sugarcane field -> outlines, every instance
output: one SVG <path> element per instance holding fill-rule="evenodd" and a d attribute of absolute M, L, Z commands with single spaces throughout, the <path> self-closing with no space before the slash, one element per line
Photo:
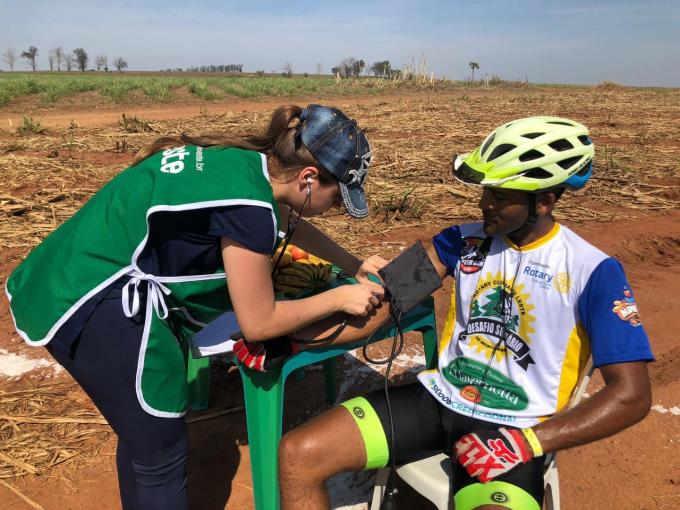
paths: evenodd
<path fill-rule="evenodd" d="M 654 395 L 650 413 L 643 421 L 613 437 L 559 453 L 562 508 L 671 509 L 680 507 L 680 346 L 677 339 L 680 322 L 675 294 L 680 282 L 680 89 L 638 88 L 608 83 L 592 86 L 537 85 L 514 83 L 452 85 L 426 80 L 413 84 L 361 83 L 335 88 L 333 83 L 311 92 L 303 87 L 280 96 L 243 97 L 219 93 L 214 79 L 215 96 L 205 100 L 178 84 L 170 97 L 161 101 L 136 89 L 120 100 L 94 90 L 45 99 L 47 91 L 10 97 L 0 108 L 0 243 L 3 253 L 0 268 L 2 283 L 30 251 L 85 204 L 102 186 L 132 163 L 136 152 L 160 136 L 222 131 L 249 132 L 263 129 L 273 110 L 281 104 L 329 104 L 358 120 L 371 143 L 372 159 L 365 189 L 371 215 L 361 220 L 350 220 L 342 210 L 332 209 L 310 222 L 361 259 L 378 254 L 390 260 L 417 240 L 427 240 L 449 225 L 478 219 L 479 191 L 453 178 L 451 170 L 453 156 L 471 151 L 496 125 L 535 114 L 574 118 L 588 126 L 596 149 L 593 176 L 585 189 L 562 197 L 555 219 L 621 261 L 635 290 L 640 316 L 651 340 L 656 361 L 648 366 Z M 6 299 L 0 306 L 0 509 L 119 509 L 115 453 L 117 444 L 110 426 L 78 384 L 42 349 L 26 345 L 15 329 Z M 186 419 L 190 441 L 188 489 L 192 509 L 254 509 L 246 419 L 239 371 L 227 358 L 217 357 L 211 365 L 210 406 L 204 411 L 190 411 Z M 283 432 L 331 407 L 324 400 L 323 374 L 317 365 L 287 382 Z M 358 348 L 339 357 L 336 369 L 338 388 L 336 404 L 361 392 L 381 388 L 385 366 L 367 363 Z M 333 508 L 367 508 L 374 481 L 371 472 L 339 474 L 328 483 Z M 420 335 L 411 331 L 390 375 L 393 383 L 412 381 L 425 364 Z M 438 334 L 444 325 L 451 297 L 450 279 L 434 295 Z M 435 508 L 406 484 L 399 485 L 404 508 Z M 584 398 L 600 390 L 604 383 L 596 371 Z M 370 347 L 376 356 L 387 354 L 389 347 L 385 340 Z M 331 272 L 321 273 L 323 285 Z M 138 80 L 159 80 L 142 75 Z M 656 468 L 663 457 L 664 469 Z"/>

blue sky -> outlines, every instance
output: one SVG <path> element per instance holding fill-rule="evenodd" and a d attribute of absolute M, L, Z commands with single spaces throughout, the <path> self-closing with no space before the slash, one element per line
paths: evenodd
<path fill-rule="evenodd" d="M 592 1 L 432 0 L 259 1 L 116 0 L 0 0 L 0 53 L 13 46 L 20 52 L 32 44 L 39 48 L 38 69 L 48 68 L 47 53 L 58 45 L 68 51 L 81 46 L 89 53 L 91 65 L 97 54 L 125 58 L 131 70 L 150 70 L 216 64 L 244 64 L 244 71 L 279 70 L 289 61 L 295 73 L 315 72 L 319 62 L 326 73 L 346 57 L 362 58 L 367 63 L 388 59 L 397 69 L 424 55 L 429 70 L 438 75 L 462 79 L 469 76 L 468 62 L 473 60 L 481 64 L 476 76 L 495 74 L 507 79 L 528 79 L 533 82 L 592 84 L 610 80 L 629 85 L 680 86 L 680 3 L 676 0 Z M 19 58 L 15 70 L 29 70 L 27 62 Z"/>

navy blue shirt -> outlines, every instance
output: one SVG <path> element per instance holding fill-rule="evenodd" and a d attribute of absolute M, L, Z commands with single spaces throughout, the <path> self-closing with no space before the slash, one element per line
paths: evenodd
<path fill-rule="evenodd" d="M 227 237 L 255 252 L 269 255 L 272 251 L 275 238 L 274 218 L 270 209 L 257 206 L 231 206 L 206 210 L 158 212 L 150 217 L 148 240 L 145 247 L 138 259 L 138 267 L 146 273 L 161 276 L 197 275 L 213 273 L 223 265 L 221 253 L 221 237 Z M 66 354 L 70 353 L 72 343 L 78 335 L 91 314 L 113 287 L 123 285 L 128 277 L 123 277 L 98 293 L 81 306 L 78 310 L 59 330 L 50 344 L 54 348 Z"/>
<path fill-rule="evenodd" d="M 174 276 L 212 273 L 222 266 L 220 238 L 227 237 L 258 253 L 271 254 L 275 238 L 274 220 L 270 209 L 257 206 L 230 206 L 210 210 L 158 212 L 150 218 L 148 241 L 138 260 L 138 265 L 142 271 L 159 276 Z"/>

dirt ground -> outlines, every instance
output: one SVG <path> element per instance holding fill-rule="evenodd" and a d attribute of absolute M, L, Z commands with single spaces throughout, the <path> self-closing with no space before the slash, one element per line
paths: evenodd
<path fill-rule="evenodd" d="M 680 343 L 677 337 L 680 325 L 676 293 L 680 285 L 680 129 L 678 123 L 678 94 L 655 101 L 648 110 L 671 120 L 664 128 L 654 131 L 635 95 L 616 99 L 607 96 L 609 114 L 588 115 L 586 106 L 573 114 L 591 127 L 597 146 L 608 145 L 610 153 L 598 153 L 601 168 L 608 164 L 614 179 L 600 184 L 578 199 L 559 205 L 577 212 L 559 219 L 600 248 L 623 261 L 657 360 L 649 366 L 653 389 L 653 409 L 645 420 L 620 434 L 593 444 L 559 453 L 562 509 L 680 509 Z M 131 151 L 113 151 L 114 142 L 124 135 L 110 135 L 120 111 L 39 111 L 43 124 L 56 130 L 45 138 L 18 138 L 8 127 L 8 120 L 0 134 L 0 168 L 3 175 L 0 199 L 0 228 L 15 228 L 16 233 L 0 232 L 4 256 L 0 263 L 2 282 L 28 249 L 72 212 L 63 204 L 80 203 L 108 177 L 94 173 L 93 167 L 121 168 L 132 159 Z M 189 486 L 192 509 L 253 509 L 249 457 L 244 413 L 240 412 L 188 424 L 191 442 Z M 109 434 L 102 443 L 72 460 L 37 474 L 0 478 L 0 509 L 20 510 L 34 508 L 27 499 L 47 509 L 120 509 L 115 468 L 115 438 Z M 413 125 L 386 122 L 383 130 L 377 121 L 392 100 L 424 115 L 431 109 L 460 99 L 417 97 L 348 99 L 333 102 L 348 105 L 358 119 L 369 117 L 369 134 L 383 150 L 376 177 L 401 169 L 410 154 L 428 152 L 430 145 L 454 145 L 444 126 L 431 126 L 421 142 Z M 389 256 L 416 239 L 428 237 L 457 219 L 474 217 L 474 207 L 455 214 L 425 205 L 421 218 L 415 215 L 413 202 L 410 210 L 377 209 L 386 222 L 364 230 L 359 227 L 345 228 L 343 239 L 360 254 L 381 252 Z M 295 425 L 325 409 L 321 372 L 311 369 L 302 380 L 288 380 L 284 429 Z M 264 102 L 207 106 L 207 112 L 196 105 L 173 105 L 126 111 L 147 119 L 173 121 L 187 116 L 232 115 L 267 112 L 280 102 Z M 66 199 L 54 200 L 46 181 L 24 182 L 18 177 L 4 178 L 11 165 L 32 172 L 46 161 L 54 147 L 65 168 L 52 172 L 72 170 L 78 189 Z M 243 404 L 238 371 L 219 360 L 214 364 L 211 408 L 197 417 Z M 338 367 L 339 398 L 345 399 L 380 386 L 380 372 L 363 367 L 355 356 L 346 355 Z M 0 376 L 0 394 L 37 388 L 70 379 L 52 366 L 42 366 L 18 376 Z M 15 354 L 31 360 L 50 359 L 44 348 L 27 348 L 14 331 L 6 300 L 0 300 L 0 353 Z M 649 162 L 662 160 L 667 172 L 639 178 L 638 195 L 605 197 L 624 179 L 632 178 L 629 165 L 623 174 L 621 162 L 629 162 L 639 169 L 643 157 Z M 334 484 L 344 486 L 333 492 L 337 508 L 359 508 L 370 481 L 349 475 Z M 469 118 L 474 105 L 462 106 L 460 135 L 468 146 L 478 142 L 483 133 L 500 119 Z M 401 365 L 397 366 L 395 382 L 412 380 L 422 359 L 419 338 L 409 334 Z M 554 106 L 534 95 L 524 104 L 505 108 L 505 121 L 528 112 L 564 110 L 564 105 Z M 91 130 L 76 140 L 79 144 L 67 162 L 61 159 L 71 146 L 60 142 L 72 120 Z M 21 211 L 21 200 L 52 201 L 52 225 L 40 223 L 41 205 Z M 448 308 L 450 281 L 435 296 L 440 331 Z M 432 508 L 405 486 L 400 497 L 402 508 Z M 441 167 L 422 163 L 422 174 L 437 182 Z M 16 106 L 0 112 L 1 119 L 17 120 Z M 597 372 L 588 389 L 590 395 L 603 386 Z M 319 223 L 333 231 L 339 223 L 332 217 Z M 448 200 L 470 201 L 457 190 Z M 12 425 L 0 415 L 0 434 Z M 550 93 L 559 101 L 573 92 Z M 490 94 L 481 94 L 478 101 L 488 102 Z M 384 149 L 393 144 L 397 155 Z M 430 203 L 442 197 L 425 196 Z M 422 158 L 440 159 L 439 154 Z M 131 137 L 130 145 L 141 143 Z"/>

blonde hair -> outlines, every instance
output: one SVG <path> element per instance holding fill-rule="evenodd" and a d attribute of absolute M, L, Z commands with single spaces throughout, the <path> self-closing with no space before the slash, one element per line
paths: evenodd
<path fill-rule="evenodd" d="M 300 142 L 296 143 L 296 127 L 300 122 L 300 115 L 303 109 L 296 105 L 285 105 L 278 108 L 273 112 L 266 130 L 261 133 L 234 134 L 219 132 L 210 132 L 194 136 L 187 133 L 182 133 L 177 136 L 165 136 L 157 139 L 149 145 L 138 152 L 132 165 L 135 165 L 161 150 L 186 144 L 204 147 L 218 146 L 239 148 L 263 153 L 276 159 L 276 164 L 270 165 L 269 172 L 273 179 L 286 182 L 293 180 L 300 168 L 311 166 L 316 167 L 319 171 L 321 180 L 328 182 L 336 179 L 323 168 L 305 145 Z"/>

